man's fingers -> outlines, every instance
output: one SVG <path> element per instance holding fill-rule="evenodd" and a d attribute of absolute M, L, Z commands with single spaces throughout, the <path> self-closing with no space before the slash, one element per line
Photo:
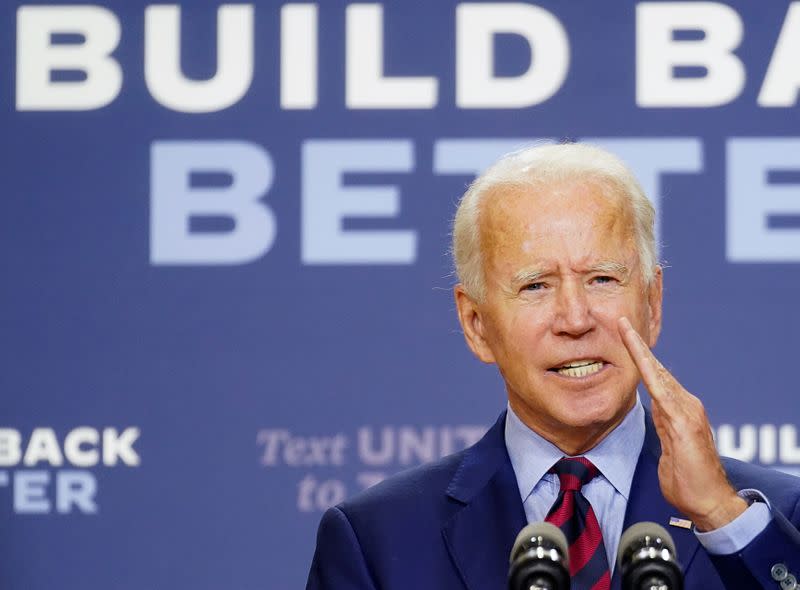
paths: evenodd
<path fill-rule="evenodd" d="M 643 380 L 652 397 L 657 400 L 661 399 L 664 395 L 669 393 L 668 389 L 670 380 L 670 375 L 659 362 L 626 317 L 621 317 L 618 322 L 619 330 L 623 341 L 631 357 L 639 370 Z"/>

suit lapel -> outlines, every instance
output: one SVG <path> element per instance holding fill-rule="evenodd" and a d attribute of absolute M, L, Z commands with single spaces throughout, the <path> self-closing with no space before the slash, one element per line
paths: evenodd
<path fill-rule="evenodd" d="M 479 443 L 467 451 L 462 462 L 447 491 L 449 497 L 464 506 L 442 527 L 446 545 L 466 587 L 472 590 L 483 590 L 487 588 L 505 588 L 508 569 L 508 558 L 514 539 L 526 523 L 526 519 L 513 469 L 505 447 L 504 436 L 505 411 Z"/>
<path fill-rule="evenodd" d="M 660 490 L 658 475 L 658 463 L 661 453 L 660 443 L 649 411 L 645 411 L 645 438 L 642 450 L 634 473 L 633 482 L 624 520 L 623 531 L 627 530 L 633 524 L 644 521 L 654 522 L 666 528 L 675 542 L 679 562 L 686 573 L 699 546 L 697 538 L 692 530 L 669 526 L 670 517 L 686 518 L 679 511 L 666 501 Z M 611 589 L 619 589 L 621 584 L 619 568 L 615 568 Z"/>

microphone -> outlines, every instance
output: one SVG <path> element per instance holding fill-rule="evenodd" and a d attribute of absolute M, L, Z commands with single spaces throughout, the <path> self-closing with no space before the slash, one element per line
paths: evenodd
<path fill-rule="evenodd" d="M 651 522 L 642 522 L 633 525 L 622 535 L 618 549 L 617 564 L 622 577 L 622 590 L 683 590 L 683 574 L 677 560 L 674 542 L 668 532 L 658 524 Z"/>
<path fill-rule="evenodd" d="M 517 536 L 510 555 L 510 565 L 508 579 L 508 590 L 570 590 L 568 543 L 562 531 L 551 523 L 539 522 L 526 525 Z"/>

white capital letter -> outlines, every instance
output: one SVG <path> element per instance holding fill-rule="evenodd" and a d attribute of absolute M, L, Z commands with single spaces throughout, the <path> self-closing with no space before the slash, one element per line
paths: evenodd
<path fill-rule="evenodd" d="M 636 36 L 636 91 L 637 105 L 641 107 L 710 107 L 725 104 L 736 98 L 743 88 L 746 76 L 742 63 L 733 53 L 742 39 L 743 27 L 741 19 L 736 11 L 725 4 L 709 2 L 640 2 L 636 8 L 637 19 Z M 675 77 L 675 67 L 705 68 L 706 74 L 700 77 Z M 675 31 L 702 31 L 704 37 L 699 40 L 674 40 Z"/>
<path fill-rule="evenodd" d="M 64 453 L 68 461 L 73 465 L 83 467 L 88 467 L 96 465 L 99 459 L 99 454 L 97 448 L 99 440 L 99 434 L 96 429 L 89 427 L 78 427 L 69 432 L 66 437 L 64 443 Z M 87 449 L 83 449 L 82 445 L 91 446 Z"/>
<path fill-rule="evenodd" d="M 217 39 L 217 71 L 211 79 L 199 81 L 187 79 L 183 75 L 180 64 L 181 58 L 180 5 L 150 5 L 145 10 L 145 78 L 147 86 L 154 98 L 167 107 L 177 111 L 195 113 L 212 112 L 227 108 L 242 98 L 251 84 L 253 72 L 253 5 L 223 5 L 218 8 Z"/>
<path fill-rule="evenodd" d="M 316 4 L 287 4 L 281 8 L 281 90 L 281 107 L 285 109 L 312 109 L 317 105 L 318 59 L 318 9 Z"/>
<path fill-rule="evenodd" d="M 110 55 L 120 40 L 120 25 L 115 15 L 103 6 L 21 6 L 17 13 L 16 109 L 21 111 L 40 110 L 58 110 L 77 111 L 98 109 L 112 102 L 119 93 L 122 82 L 122 72 L 118 63 Z M 86 79 L 54 81 L 50 78 L 54 71 L 82 72 Z M 79 43 L 52 43 L 53 34 L 79 35 L 84 39 Z"/>
<path fill-rule="evenodd" d="M 54 466 L 62 466 L 63 459 L 57 439 L 54 432 L 51 428 L 35 428 L 32 433 L 24 456 L 23 463 L 27 466 L 33 466 L 41 461 L 45 461 Z"/>
<path fill-rule="evenodd" d="M 519 3 L 464 3 L 456 6 L 456 105 L 462 108 L 522 108 L 541 103 L 555 94 L 563 83 L 567 74 L 570 60 L 569 38 L 561 23 L 553 14 L 538 6 Z M 517 76 L 498 77 L 494 75 L 494 36 L 500 33 L 513 34 L 523 37 L 529 44 L 531 51 L 531 63 L 527 71 Z"/>
<path fill-rule="evenodd" d="M 800 448 L 798 448 L 796 427 L 792 424 L 785 424 L 780 427 L 779 433 L 780 441 L 780 460 L 785 464 L 800 464 Z"/>
<path fill-rule="evenodd" d="M 105 428 L 103 431 L 103 447 L 102 451 L 103 459 L 103 464 L 107 466 L 115 466 L 119 458 L 127 466 L 140 466 L 140 457 L 133 447 L 133 445 L 140 435 L 140 430 L 136 427 L 129 427 L 119 434 L 115 428 Z"/>
<path fill-rule="evenodd" d="M 800 67 L 798 67 L 798 56 L 800 56 L 800 2 L 793 2 L 789 8 L 760 92 L 757 101 L 760 106 L 767 107 L 790 107 L 796 103 L 798 90 L 800 86 Z"/>
<path fill-rule="evenodd" d="M 21 435 L 17 430 L 8 428 L 0 428 L 0 466 L 4 467 L 13 466 L 19 463 L 22 454 L 21 449 Z"/>
<path fill-rule="evenodd" d="M 438 83 L 434 77 L 389 77 L 383 75 L 383 8 L 381 4 L 350 4 L 346 10 L 346 104 L 349 109 L 391 108 L 414 109 L 431 109 L 437 104 Z"/>

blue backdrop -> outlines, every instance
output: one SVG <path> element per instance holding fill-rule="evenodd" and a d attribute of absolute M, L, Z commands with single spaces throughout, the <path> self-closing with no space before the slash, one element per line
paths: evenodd
<path fill-rule="evenodd" d="M 504 406 L 504 391 L 495 370 L 474 361 L 463 342 L 453 308 L 447 234 L 455 203 L 474 174 L 500 154 L 535 140 L 587 139 L 608 146 L 633 165 L 657 207 L 665 271 L 665 328 L 656 352 L 687 388 L 705 400 L 722 453 L 795 472 L 800 465 L 796 387 L 800 244 L 800 128 L 796 103 L 800 77 L 800 3 L 553 2 L 503 3 L 415 2 L 223 5 L 202 1 L 167 6 L 120 0 L 88 5 L 4 2 L 0 7 L 0 120 L 3 189 L 0 237 L 3 357 L 0 392 L 0 587 L 9 589 L 92 588 L 296 589 L 304 585 L 323 508 L 397 471 L 473 443 Z"/>

